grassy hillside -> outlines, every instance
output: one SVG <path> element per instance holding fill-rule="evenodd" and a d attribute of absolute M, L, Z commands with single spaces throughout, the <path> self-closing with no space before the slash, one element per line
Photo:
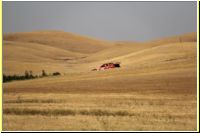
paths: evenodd
<path fill-rule="evenodd" d="M 186 33 L 182 35 L 171 36 L 169 37 L 159 39 L 148 41 L 146 42 L 152 45 L 158 45 L 162 44 L 175 43 L 190 42 L 196 42 L 197 40 L 197 34 L 196 32 L 192 32 L 190 33 Z"/>
<path fill-rule="evenodd" d="M 110 43 L 104 42 L 60 32 L 35 32 L 31 33 L 16 33 L 4 36 L 3 53 L 3 73 L 12 74 L 23 74 L 25 70 L 32 70 L 34 74 L 41 73 L 42 68 L 49 72 L 53 72 L 57 71 L 61 72 L 62 76 L 49 76 L 49 77 L 3 83 L 3 113 L 3 130 L 110 130 L 135 130 L 139 131 L 156 130 L 173 130 L 180 131 L 184 130 L 193 131 L 197 130 L 197 46 L 195 33 L 193 33 L 145 42 L 129 42 L 123 41 Z M 99 71 L 90 71 L 94 68 L 97 68 L 105 62 L 121 62 L 121 68 Z M 71 39 L 65 39 L 70 36 Z"/>
<path fill-rule="evenodd" d="M 86 53 L 93 53 L 106 48 L 110 46 L 108 45 L 112 45 L 112 43 L 91 38 L 84 36 L 79 35 L 71 33 L 59 31 L 38 31 L 36 32 L 30 32 L 14 33 L 6 34 L 3 36 L 3 40 L 9 41 L 26 42 L 33 43 L 37 43 L 50 46 L 67 50 L 75 52 Z"/>

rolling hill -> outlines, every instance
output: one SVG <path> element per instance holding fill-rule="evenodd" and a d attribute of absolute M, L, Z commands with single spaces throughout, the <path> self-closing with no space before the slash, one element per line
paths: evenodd
<path fill-rule="evenodd" d="M 57 31 L 43 31 L 41 32 L 20 33 L 16 33 L 8 34 L 3 36 L 4 41 L 3 46 L 3 56 L 4 60 L 3 63 L 4 73 L 9 73 L 13 74 L 24 73 L 25 70 L 30 69 L 36 73 L 40 73 L 42 69 L 44 69 L 50 72 L 56 71 L 60 71 L 63 73 L 83 72 L 87 72 L 94 68 L 99 66 L 103 63 L 113 61 L 122 62 L 122 68 L 132 68 L 132 69 L 148 67 L 152 66 L 154 68 L 161 66 L 169 66 L 179 64 L 177 67 L 181 66 L 181 62 L 184 63 L 182 67 L 189 65 L 194 65 L 196 57 L 196 33 L 190 33 L 182 35 L 176 36 L 145 42 L 128 42 L 124 41 L 116 42 L 111 42 L 101 41 L 78 35 Z"/>
<path fill-rule="evenodd" d="M 14 33 L 6 34 L 3 36 L 3 40 L 8 41 L 24 42 L 31 43 L 37 43 L 50 46 L 67 50 L 75 52 L 86 53 L 93 53 L 99 51 L 108 47 L 113 44 L 111 42 L 103 41 L 91 38 L 84 36 L 79 35 L 71 33 L 59 31 L 37 31 L 35 32 L 28 32 Z"/>
<path fill-rule="evenodd" d="M 14 81 L 3 83 L 3 112 L 4 130 L 139 130 L 158 130 L 177 130 L 181 131 L 186 130 L 197 130 L 197 50 L 196 33 L 192 33 L 176 36 L 145 42 L 131 42 L 123 41 L 111 42 L 95 40 L 90 38 L 63 32 L 50 32 L 44 31 L 42 32 L 16 33 L 4 35 L 3 48 L 3 73 L 8 75 L 19 74 L 24 74 L 24 70 L 32 70 L 33 75 L 40 74 L 43 69 L 48 73 L 57 71 L 61 73 L 61 76 L 50 76 L 46 77 L 20 81 Z M 90 71 L 94 68 L 97 68 L 105 62 L 121 62 L 121 68 L 98 71 Z"/>

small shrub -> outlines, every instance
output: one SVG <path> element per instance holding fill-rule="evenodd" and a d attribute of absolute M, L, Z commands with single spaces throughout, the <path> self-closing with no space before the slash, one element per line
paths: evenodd
<path fill-rule="evenodd" d="M 44 77 L 48 75 L 46 73 L 45 70 L 42 70 L 42 76 L 44 76 Z"/>
<path fill-rule="evenodd" d="M 9 82 L 15 80 L 26 80 L 31 79 L 40 78 L 48 76 L 57 76 L 62 74 L 58 72 L 56 72 L 52 73 L 54 74 L 49 75 L 44 71 L 46 70 L 42 70 L 42 75 L 36 75 L 34 76 L 32 71 L 27 71 L 27 69 L 24 73 L 24 75 L 19 75 L 13 74 L 15 75 L 9 75 L 3 74 L 3 82 Z"/>
<path fill-rule="evenodd" d="M 55 72 L 54 71 L 53 76 L 55 76 L 62 75 L 58 72 Z"/>

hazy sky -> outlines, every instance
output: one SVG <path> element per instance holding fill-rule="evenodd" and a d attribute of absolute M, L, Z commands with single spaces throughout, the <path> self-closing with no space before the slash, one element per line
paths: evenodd
<path fill-rule="evenodd" d="M 85 35 L 102 39 L 111 40 L 126 40 L 143 41 L 151 39 L 190 32 L 193 32 L 197 30 L 197 13 L 196 2 L 3 2 L 3 33 L 12 32 L 19 32 L 41 30 L 60 30 L 68 32 L 72 32 Z"/>

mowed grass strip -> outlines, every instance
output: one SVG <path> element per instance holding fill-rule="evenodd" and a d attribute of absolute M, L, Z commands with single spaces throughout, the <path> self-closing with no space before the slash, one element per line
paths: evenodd
<path fill-rule="evenodd" d="M 66 110 L 62 109 L 57 109 L 51 110 L 48 109 L 46 110 L 32 109 L 28 109 L 24 108 L 26 109 L 11 108 L 5 108 L 7 109 L 3 109 L 3 113 L 6 114 L 22 115 L 74 115 L 77 113 L 73 110 L 65 109 Z"/>
<path fill-rule="evenodd" d="M 65 101 L 62 100 L 58 100 L 48 99 L 44 100 L 36 99 L 18 99 L 16 100 L 12 100 L 4 101 L 4 103 L 60 103 Z"/>
<path fill-rule="evenodd" d="M 39 115 L 54 116 L 59 115 L 63 116 L 72 115 L 83 115 L 100 116 L 133 116 L 136 114 L 126 111 L 113 111 L 97 109 L 89 110 L 79 110 L 63 109 L 55 109 L 51 110 L 49 109 L 43 110 L 35 109 L 31 109 L 23 108 L 25 109 L 11 108 L 7 108 L 3 109 L 3 111 L 4 114 L 22 115 Z"/>

